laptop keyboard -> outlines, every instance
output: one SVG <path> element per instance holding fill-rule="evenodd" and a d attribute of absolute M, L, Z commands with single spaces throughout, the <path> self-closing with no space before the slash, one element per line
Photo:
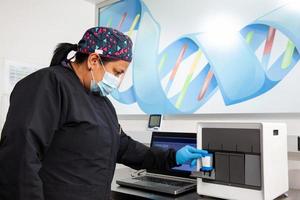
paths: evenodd
<path fill-rule="evenodd" d="M 142 181 L 145 181 L 157 183 L 169 185 L 173 186 L 182 187 L 190 185 L 191 183 L 188 182 L 178 181 L 167 179 L 160 178 L 147 176 L 140 176 L 142 177 L 138 177 L 134 178 L 134 179 Z"/>

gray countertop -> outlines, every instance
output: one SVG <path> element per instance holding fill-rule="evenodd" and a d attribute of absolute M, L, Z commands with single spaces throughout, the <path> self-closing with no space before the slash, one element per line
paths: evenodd
<path fill-rule="evenodd" d="M 143 190 L 136 189 L 120 186 L 116 183 L 116 179 L 121 179 L 125 178 L 130 177 L 130 174 L 135 170 L 133 170 L 129 168 L 119 168 L 121 169 L 116 169 L 113 181 L 112 182 L 111 188 L 112 192 L 112 199 L 120 199 L 124 200 L 128 199 L 132 200 L 133 199 L 145 199 L 166 200 L 182 200 L 186 199 L 190 200 L 195 199 L 200 200 L 198 199 L 205 200 L 216 200 L 217 198 L 208 197 L 199 195 L 194 191 L 187 193 L 181 194 L 183 195 L 174 196 L 157 193 L 150 192 Z M 278 200 L 300 200 L 300 190 L 295 190 L 291 189 L 288 193 L 288 197 L 282 197 L 275 199 Z"/>

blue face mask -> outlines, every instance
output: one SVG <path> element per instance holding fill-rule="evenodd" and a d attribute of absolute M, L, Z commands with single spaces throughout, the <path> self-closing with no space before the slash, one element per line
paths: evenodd
<path fill-rule="evenodd" d="M 105 72 L 102 80 L 97 83 L 94 78 L 93 72 L 91 70 L 92 79 L 90 89 L 93 92 L 100 92 L 98 93 L 102 96 L 106 96 L 110 94 L 115 90 L 118 88 L 120 82 L 119 78 L 110 73 L 106 71 L 103 65 L 102 66 Z"/>

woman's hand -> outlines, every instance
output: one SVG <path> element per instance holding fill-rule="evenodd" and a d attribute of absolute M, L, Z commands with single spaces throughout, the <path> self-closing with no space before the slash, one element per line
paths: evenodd
<path fill-rule="evenodd" d="M 205 150 L 201 150 L 193 147 L 189 145 L 187 145 L 183 147 L 176 152 L 176 162 L 178 165 L 186 163 L 188 161 L 192 161 L 191 165 L 194 166 L 196 164 L 196 160 L 207 155 L 209 153 Z"/>

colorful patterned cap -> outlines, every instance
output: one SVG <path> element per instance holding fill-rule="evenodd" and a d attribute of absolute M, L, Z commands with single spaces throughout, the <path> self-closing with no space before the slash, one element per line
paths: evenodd
<path fill-rule="evenodd" d="M 87 53 L 85 54 L 94 53 L 98 53 L 102 57 L 124 60 L 130 62 L 132 59 L 132 42 L 130 38 L 126 35 L 119 31 L 112 28 L 104 27 L 95 27 L 88 29 L 85 33 L 83 37 L 78 44 L 78 52 Z"/>

